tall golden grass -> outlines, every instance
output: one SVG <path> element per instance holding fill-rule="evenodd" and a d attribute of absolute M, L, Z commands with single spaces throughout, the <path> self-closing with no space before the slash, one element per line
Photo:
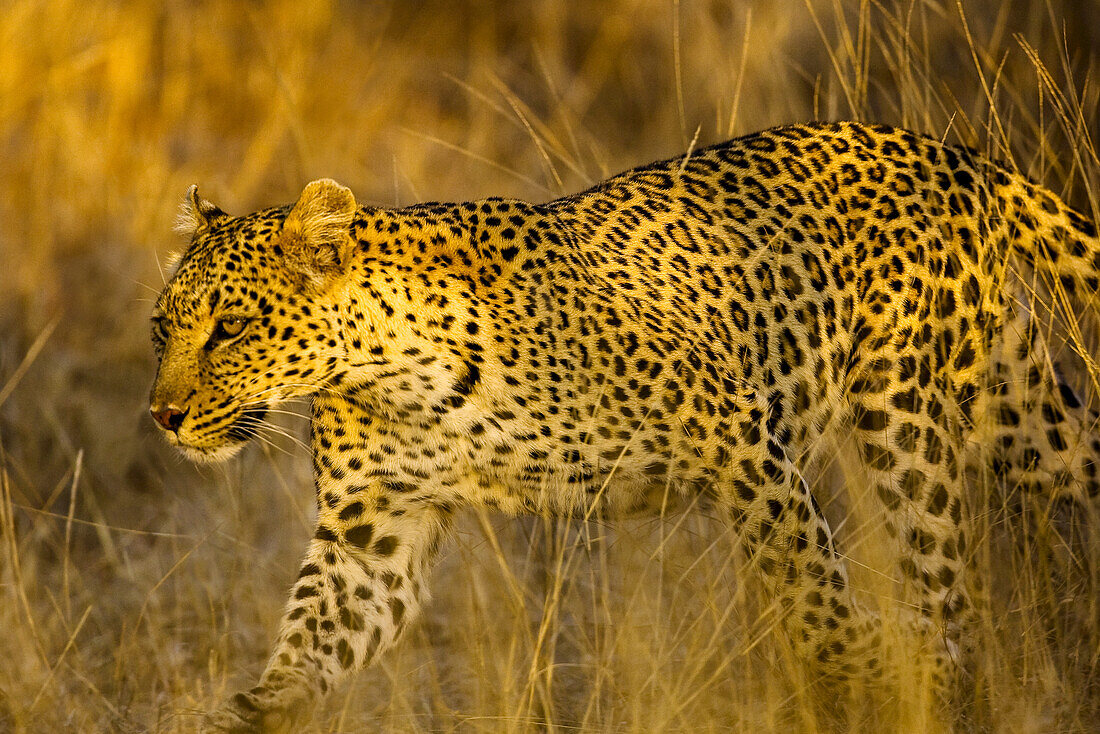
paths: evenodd
<path fill-rule="evenodd" d="M 205 710 L 258 675 L 311 524 L 310 464 L 294 439 L 255 449 L 225 468 L 200 469 L 184 463 L 155 437 L 145 401 L 154 366 L 147 334 L 150 302 L 162 284 L 161 260 L 180 245 L 171 232 L 177 205 L 191 182 L 231 213 L 294 200 L 304 182 L 327 175 L 352 187 L 360 201 L 388 205 L 499 194 L 545 201 L 635 164 L 771 125 L 809 119 L 855 118 L 909 127 L 1007 159 L 1095 217 L 1100 173 L 1096 150 L 1100 63 L 1100 8 L 1094 0 L 888 0 L 371 3 L 300 0 L 245 3 L 8 0 L 0 18 L 0 732 L 191 731 Z M 723 526 L 702 514 L 616 524 L 467 517 L 435 573 L 434 602 L 400 647 L 333 696 L 312 725 L 319 731 L 603 732 L 829 730 L 1094 731 L 1100 726 L 1099 550 L 1095 540 L 1077 547 L 1094 574 L 1069 590 L 1054 582 L 1041 552 L 1015 551 L 1021 536 L 1001 529 L 1010 510 L 995 503 L 978 513 L 984 550 L 974 562 L 989 580 L 992 601 L 976 632 L 979 658 L 956 714 L 930 720 L 919 669 L 884 713 L 830 717 L 790 661 L 766 598 L 757 593 Z M 864 520 L 839 518 L 867 590 L 889 575 Z M 839 516 L 860 506 L 859 482 L 853 483 L 830 510 Z M 302 418 L 284 420 L 291 437 L 304 434 Z M 826 461 L 821 485 L 838 485 Z"/>

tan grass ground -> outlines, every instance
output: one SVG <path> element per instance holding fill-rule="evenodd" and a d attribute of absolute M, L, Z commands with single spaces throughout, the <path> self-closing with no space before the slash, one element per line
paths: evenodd
<path fill-rule="evenodd" d="M 352 187 L 360 201 L 384 205 L 507 194 L 541 201 L 576 189 L 624 168 L 763 127 L 797 120 L 855 118 L 911 127 L 1009 159 L 1095 217 L 1097 210 L 1100 7 L 1095 0 L 851 0 L 367 3 L 298 0 L 246 3 L 7 0 L 0 10 L 0 732 L 191 731 L 202 712 L 258 675 L 311 524 L 312 500 L 305 453 L 289 438 L 218 469 L 192 468 L 160 443 L 145 410 L 154 364 L 148 340 L 149 302 L 162 283 L 158 262 L 180 244 L 170 232 L 179 200 L 193 181 L 230 213 L 293 200 L 306 180 L 329 175 Z M 701 515 L 610 525 L 469 516 L 435 572 L 434 603 L 400 648 L 335 695 L 316 720 L 317 731 L 573 732 L 927 730 L 920 684 L 913 685 L 879 717 L 833 720 L 816 705 L 772 628 L 774 619 L 719 524 Z M 1037 551 L 1012 552 L 1020 537 L 1002 528 L 1009 513 L 995 502 L 980 512 L 984 546 L 975 562 L 990 580 L 993 602 L 977 633 L 981 659 L 951 725 L 965 731 L 1100 731 L 1099 549 L 1095 540 L 1077 548 L 1093 571 L 1073 590 L 1052 583 Z M 869 590 L 883 573 L 864 518 L 846 521 L 847 550 L 873 568 L 859 575 Z M 857 483 L 833 513 L 861 504 Z M 300 439 L 305 421 L 288 417 L 282 425 Z"/>

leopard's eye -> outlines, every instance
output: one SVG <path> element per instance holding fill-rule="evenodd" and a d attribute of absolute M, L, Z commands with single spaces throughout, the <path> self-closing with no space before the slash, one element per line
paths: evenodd
<path fill-rule="evenodd" d="M 218 320 L 210 339 L 211 346 L 218 342 L 228 340 L 240 335 L 250 320 L 243 317 L 226 317 Z"/>
<path fill-rule="evenodd" d="M 151 335 L 154 348 L 158 352 L 162 351 L 167 341 L 167 330 L 166 321 L 163 316 L 157 316 L 152 319 Z"/>

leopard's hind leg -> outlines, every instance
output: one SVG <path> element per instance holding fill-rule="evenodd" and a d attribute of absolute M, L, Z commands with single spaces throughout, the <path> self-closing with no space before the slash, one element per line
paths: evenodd
<path fill-rule="evenodd" d="M 886 701 L 903 686 L 913 694 L 912 673 L 931 673 L 929 692 L 941 693 L 951 676 L 953 643 L 928 619 L 936 614 L 921 615 L 905 603 L 899 628 L 885 629 L 879 610 L 857 598 L 849 582 L 848 558 L 837 546 L 825 515 L 788 452 L 791 448 L 763 417 L 768 414 L 768 404 L 753 395 L 728 396 L 727 408 L 742 430 L 732 451 L 720 461 L 714 484 L 718 506 L 726 506 L 739 534 L 774 596 L 796 655 L 808 663 L 812 678 L 834 692 L 834 685 L 860 699 L 868 689 L 887 691 Z M 956 492 L 941 500 L 937 483 L 922 481 L 918 501 L 934 505 L 936 518 L 925 520 L 923 508 L 904 521 L 905 532 L 933 533 L 943 542 L 924 548 L 925 560 L 912 562 L 912 572 L 926 592 L 928 608 L 961 610 L 967 605 L 941 592 L 947 575 L 950 589 L 962 571 L 954 548 L 960 520 Z M 916 490 L 915 476 L 901 473 L 888 479 L 890 492 Z M 953 557 L 948 572 L 932 558 L 946 549 Z M 885 476 L 890 474 L 879 454 L 867 459 Z M 892 648 L 897 632 L 906 643 L 903 653 Z M 880 447 L 885 451 L 902 451 L 893 439 Z M 929 436 L 942 431 L 933 419 Z M 937 474 L 929 469 L 926 476 L 933 480 Z M 945 453 L 935 461 L 946 464 Z M 918 691 L 913 702 L 924 696 Z"/>
<path fill-rule="evenodd" d="M 1025 545 L 1036 551 L 1048 553 L 1055 564 L 1054 573 L 1067 583 L 1087 565 L 1085 536 L 1096 524 L 1100 502 L 1100 415 L 1086 407 L 1066 381 L 1051 354 L 1041 329 L 1032 318 L 1021 317 L 1008 324 L 1003 333 L 1003 347 L 992 363 L 987 403 L 978 418 L 979 424 L 968 450 L 968 465 L 977 482 L 988 482 L 995 490 L 991 508 L 1005 513 L 1023 528 Z"/>
<path fill-rule="evenodd" d="M 857 371 L 850 392 L 852 434 L 862 466 L 860 474 L 885 511 L 884 527 L 892 538 L 897 558 L 895 581 L 887 599 L 906 625 L 916 626 L 923 641 L 923 667 L 902 665 L 911 673 L 917 669 L 930 673 L 936 694 L 947 693 L 957 675 L 957 644 L 974 611 L 967 579 L 967 508 L 962 496 L 961 453 L 965 423 L 952 385 L 937 377 L 928 358 L 920 353 L 898 354 L 885 350 L 869 357 Z"/>

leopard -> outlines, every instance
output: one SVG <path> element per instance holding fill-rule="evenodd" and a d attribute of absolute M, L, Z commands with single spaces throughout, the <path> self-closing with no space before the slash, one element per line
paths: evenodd
<path fill-rule="evenodd" d="M 257 437 L 274 407 L 291 399 L 308 399 L 317 521 L 260 681 L 206 716 L 207 731 L 296 731 L 333 688 L 380 657 L 408 629 L 427 600 L 427 576 L 459 513 L 469 508 L 554 517 L 655 515 L 677 501 L 706 500 L 781 612 L 780 635 L 809 671 L 840 686 L 883 676 L 883 617 L 853 591 L 847 561 L 805 468 L 817 445 L 834 433 L 851 442 L 862 481 L 883 510 L 912 617 L 904 626 L 948 686 L 980 601 L 968 574 L 975 476 L 1094 509 L 1100 489 L 1097 417 L 1067 380 L 1034 310 L 1041 291 L 1092 299 L 1100 286 L 1100 243 L 1093 220 L 1014 169 L 972 150 L 898 128 L 852 121 L 780 126 L 626 171 L 583 191 L 538 205 L 509 197 L 386 208 L 358 204 L 351 190 L 327 178 L 310 182 L 294 203 L 233 217 L 189 188 L 181 217 L 187 243 L 154 306 L 152 338 L 159 364 L 149 402 L 152 416 L 167 441 L 197 462 L 223 461 Z"/>

